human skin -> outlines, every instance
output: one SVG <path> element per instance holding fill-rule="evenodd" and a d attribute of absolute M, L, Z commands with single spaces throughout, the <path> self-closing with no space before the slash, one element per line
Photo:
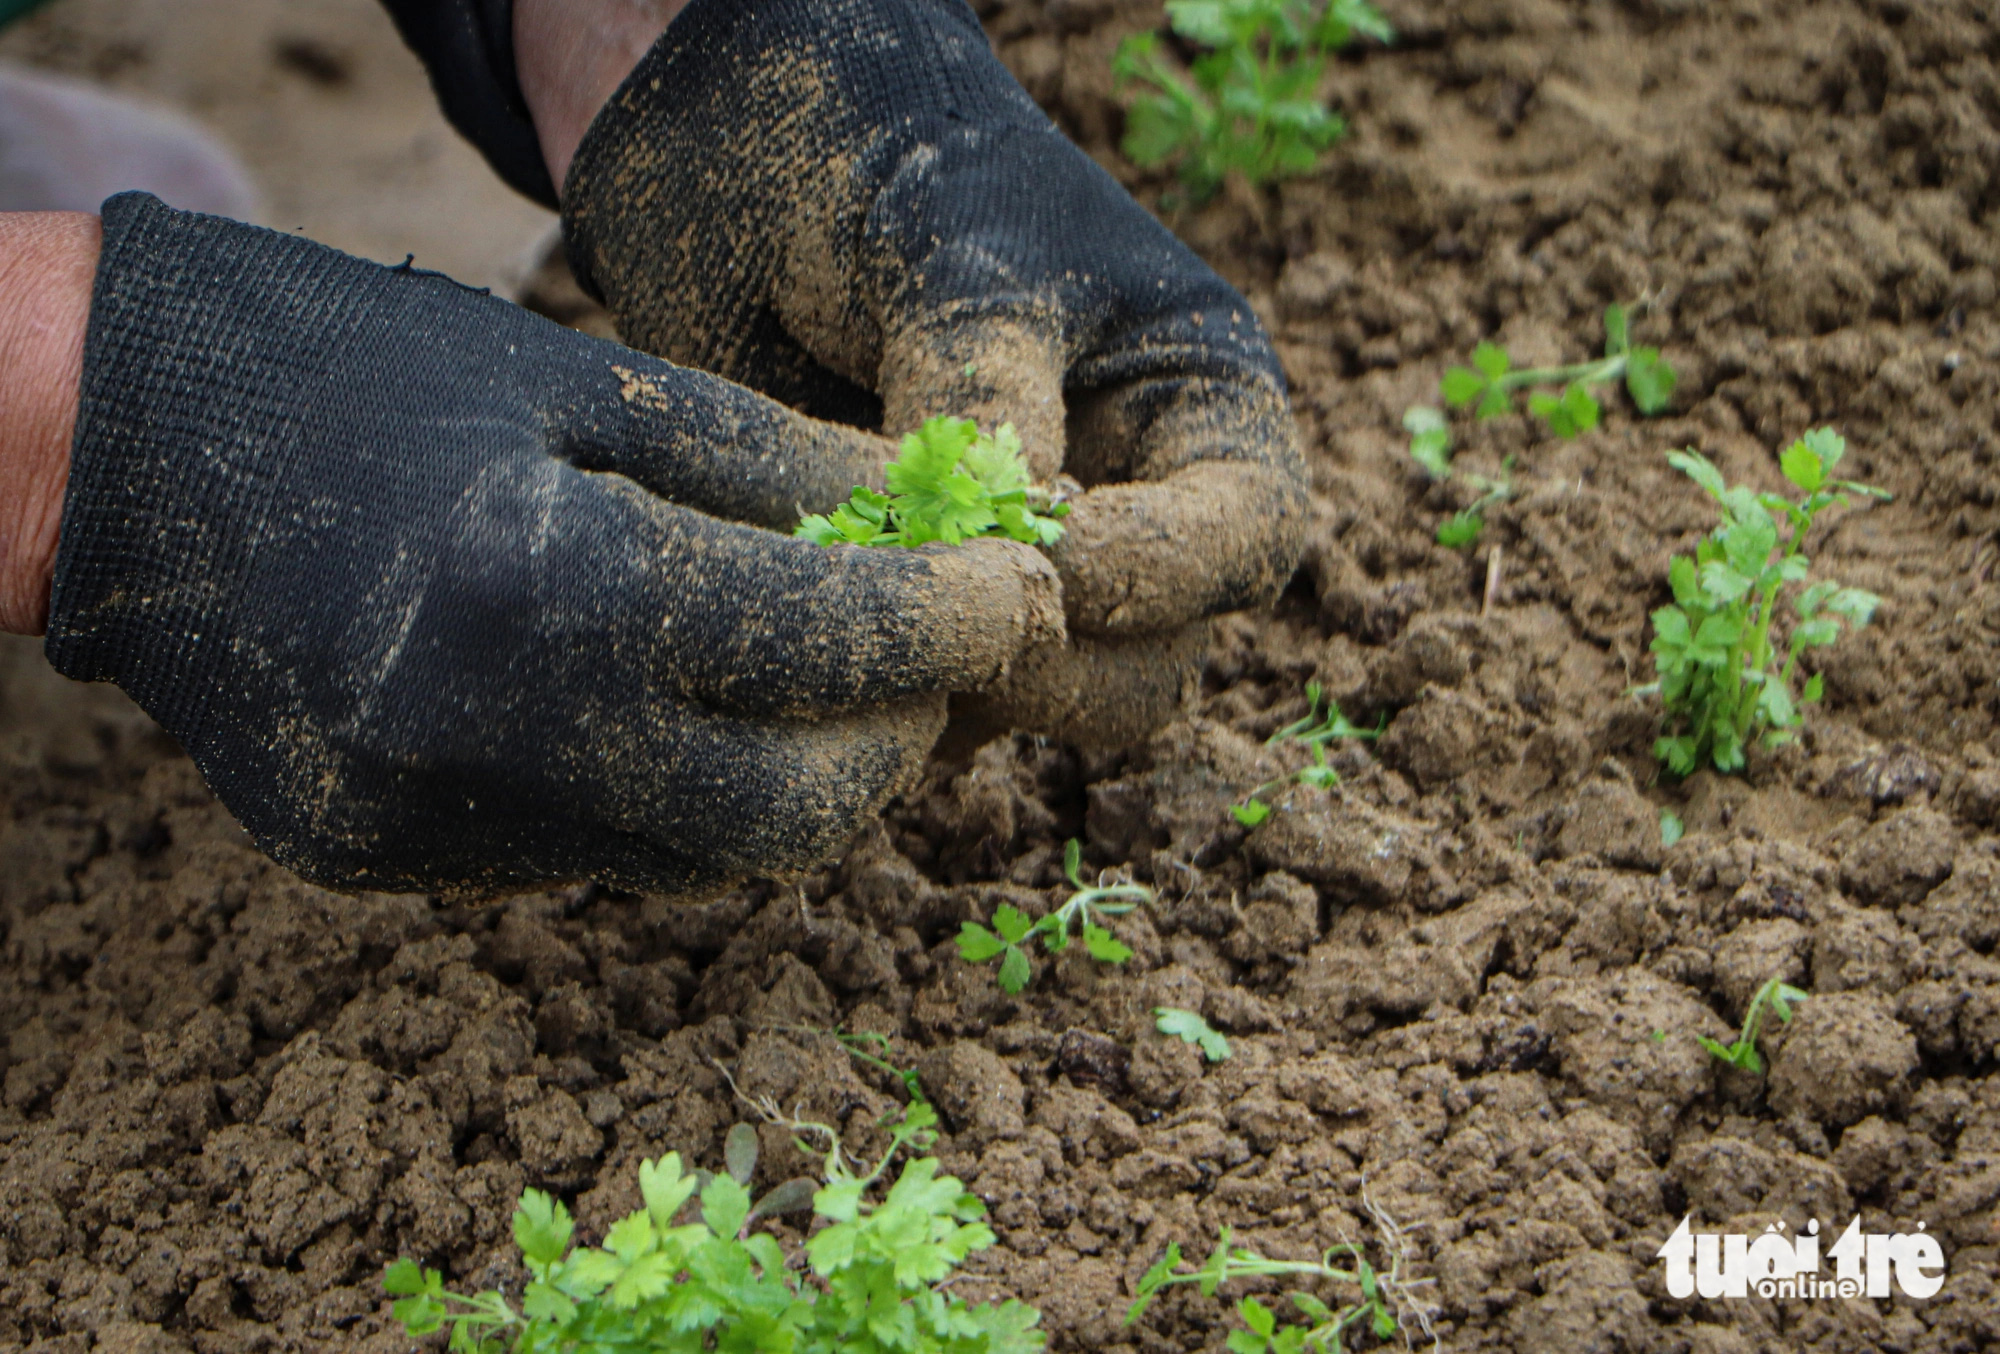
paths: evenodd
<path fill-rule="evenodd" d="M 0 631 L 38 636 L 45 629 L 80 386 L 84 341 L 101 238 L 100 222 L 94 214 L 52 213 L 0 213 L 0 341 Z"/>
<path fill-rule="evenodd" d="M 562 185 L 577 148 L 594 117 L 689 0 L 515 0 L 514 27 L 517 72 L 554 184 Z"/>

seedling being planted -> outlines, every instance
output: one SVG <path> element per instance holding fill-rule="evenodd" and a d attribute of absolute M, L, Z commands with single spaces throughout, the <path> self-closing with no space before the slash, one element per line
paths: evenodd
<path fill-rule="evenodd" d="M 384 1275 L 396 1318 L 413 1338 L 451 1326 L 450 1349 L 478 1354 L 533 1350 L 601 1354 L 638 1350 L 700 1354 L 713 1350 L 769 1352 L 836 1349 L 914 1354 L 1030 1354 L 1044 1344 L 1038 1313 L 1018 1301 L 972 1305 L 946 1287 L 965 1257 L 994 1243 L 983 1205 L 929 1156 L 909 1161 L 880 1200 L 869 1198 L 894 1156 L 936 1124 L 929 1105 L 913 1105 L 873 1169 L 851 1167 L 836 1138 L 808 1207 L 827 1224 L 806 1243 L 795 1267 L 776 1237 L 753 1230 L 760 1215 L 737 1172 L 746 1149 L 736 1148 L 730 1174 L 707 1177 L 687 1171 L 676 1152 L 639 1168 L 644 1207 L 611 1227 L 602 1248 L 571 1247 L 574 1225 L 566 1207 L 538 1189 L 524 1192 L 512 1226 L 530 1276 L 518 1309 L 498 1290 L 467 1298 L 444 1291 L 441 1272 L 399 1258 Z M 677 1221 L 689 1204 L 698 1202 L 696 1221 Z M 830 1135 L 825 1126 L 800 1123 L 794 1128 Z"/>
<path fill-rule="evenodd" d="M 1795 1005 L 1807 999 L 1810 994 L 1773 978 L 1759 988 L 1746 1011 L 1740 1035 L 1734 1043 L 1727 1045 L 1707 1036 L 1696 1036 L 1700 1045 L 1722 1062 L 1758 1075 L 1765 1071 L 1765 1062 L 1757 1047 L 1766 1009 L 1778 1017 L 1781 1023 L 1788 1023 Z"/>
<path fill-rule="evenodd" d="M 1154 1009 L 1156 1029 L 1161 1033 L 1181 1040 L 1200 1049 L 1206 1061 L 1212 1063 L 1226 1060 L 1232 1056 L 1233 1050 L 1227 1038 L 1215 1029 L 1198 1013 L 1178 1008 L 1160 1007 Z"/>
<path fill-rule="evenodd" d="M 1822 698 L 1822 677 L 1814 673 L 1800 691 L 1795 685 L 1803 652 L 1834 643 L 1844 623 L 1858 629 L 1870 620 L 1881 601 L 1872 593 L 1823 580 L 1806 584 L 1810 565 L 1802 549 L 1817 514 L 1853 493 L 1887 499 L 1885 491 L 1830 476 L 1847 449 L 1844 439 L 1827 427 L 1809 432 L 1782 452 L 1780 469 L 1804 495 L 1799 501 L 1726 484 L 1720 470 L 1694 450 L 1670 453 L 1667 458 L 1717 500 L 1723 521 L 1689 556 L 1675 557 L 1668 572 L 1675 602 L 1653 612 L 1653 651 L 1660 680 L 1637 691 L 1660 696 L 1666 731 L 1654 744 L 1655 755 L 1675 775 L 1686 776 L 1706 761 L 1725 772 L 1743 768 L 1746 748 L 1755 738 L 1774 746 L 1790 740 L 1803 721 L 1801 706 Z M 1789 590 L 1794 616 L 1787 644 L 1773 638 L 1781 593 Z"/>
<path fill-rule="evenodd" d="M 1402 1332 L 1406 1346 L 1419 1331 L 1440 1349 L 1430 1308 L 1418 1300 L 1414 1291 L 1432 1281 L 1404 1279 L 1403 1234 L 1371 1200 L 1370 1211 L 1392 1240 L 1392 1263 L 1386 1272 L 1371 1266 L 1359 1244 L 1341 1243 L 1325 1251 L 1317 1261 L 1272 1261 L 1249 1248 L 1232 1246 L 1232 1230 L 1223 1227 L 1217 1247 L 1199 1269 L 1182 1272 L 1179 1243 L 1170 1244 L 1164 1256 L 1140 1279 L 1137 1298 L 1128 1310 L 1126 1325 L 1136 1323 L 1163 1288 L 1194 1283 L 1205 1297 L 1214 1297 L 1222 1285 L 1236 1279 L 1273 1278 L 1291 1282 L 1333 1284 L 1358 1295 L 1336 1307 L 1303 1287 L 1287 1294 L 1301 1321 L 1284 1325 L 1280 1313 L 1253 1296 L 1240 1299 L 1235 1306 L 1244 1328 L 1231 1330 L 1225 1345 L 1236 1354 L 1343 1354 L 1349 1335 L 1365 1331 L 1378 1341 L 1389 1341 Z"/>
<path fill-rule="evenodd" d="M 1325 698 L 1321 684 L 1310 681 L 1305 689 L 1310 707 L 1306 716 L 1274 732 L 1266 740 L 1266 747 L 1293 741 L 1310 749 L 1315 763 L 1287 776 L 1260 784 L 1242 803 L 1232 806 L 1232 815 L 1243 827 L 1252 828 L 1268 819 L 1271 809 L 1261 796 L 1285 785 L 1295 783 L 1328 790 L 1339 783 L 1338 772 L 1328 764 L 1325 748 L 1328 743 L 1339 739 L 1377 740 L 1386 729 L 1386 716 L 1373 728 L 1355 725 L 1341 712 L 1337 703 Z"/>
<path fill-rule="evenodd" d="M 806 515 L 793 533 L 821 545 L 918 546 L 937 540 L 953 546 L 979 536 L 999 536 L 1046 547 L 1060 540 L 1069 507 L 1032 484 L 1019 439 L 1010 423 L 988 434 L 966 419 L 936 416 L 902 439 L 897 459 L 884 467 L 888 494 L 857 485 L 848 501 L 829 515 Z"/>
<path fill-rule="evenodd" d="M 1132 162 L 1146 168 L 1174 161 L 1187 196 L 1198 203 L 1212 196 L 1232 172 L 1253 186 L 1313 169 L 1321 154 L 1346 133 L 1346 122 L 1322 103 L 1318 92 L 1327 57 L 1362 34 L 1387 44 L 1395 31 L 1367 0 L 1167 0 L 1166 11 L 1175 35 L 1207 51 L 1192 62 L 1187 80 L 1162 54 L 1159 34 L 1129 36 L 1119 47 L 1111 68 L 1120 87 L 1135 82 L 1149 89 L 1129 107 L 1123 149 Z"/>
<path fill-rule="evenodd" d="M 1515 369 L 1507 349 L 1489 341 L 1476 346 L 1469 366 L 1450 367 L 1441 382 L 1440 393 L 1449 408 L 1474 407 L 1476 418 L 1485 419 L 1516 412 L 1514 392 L 1526 389 L 1528 413 L 1542 420 L 1557 437 L 1573 438 L 1599 425 L 1602 406 L 1590 387 L 1621 381 L 1641 415 L 1661 413 L 1669 404 L 1678 378 L 1656 348 L 1631 346 L 1627 309 L 1614 303 L 1605 310 L 1605 356 L 1592 361 L 1557 367 Z M 1453 476 L 1451 427 L 1445 411 L 1433 406 L 1415 406 L 1406 411 L 1402 423 L 1411 436 L 1410 455 L 1436 481 Z M 1438 529 L 1439 543 L 1461 548 L 1478 539 L 1486 511 L 1512 494 L 1510 457 L 1498 478 L 1480 477 L 1472 482 L 1480 496 L 1473 506 L 1456 514 Z"/>
<path fill-rule="evenodd" d="M 1034 920 L 1009 903 L 996 908 L 991 929 L 971 921 L 963 922 L 958 940 L 961 957 L 969 963 L 983 963 L 999 957 L 998 984 L 1011 995 L 1024 990 L 1033 975 L 1026 947 L 1036 936 L 1051 957 L 1064 951 L 1078 932 L 1089 955 L 1103 964 L 1123 965 L 1133 954 L 1099 918 L 1128 914 L 1139 904 L 1153 901 L 1151 889 L 1119 878 L 1087 886 L 1080 877 L 1082 847 L 1074 838 L 1065 847 L 1065 875 L 1074 891 L 1056 910 Z"/>

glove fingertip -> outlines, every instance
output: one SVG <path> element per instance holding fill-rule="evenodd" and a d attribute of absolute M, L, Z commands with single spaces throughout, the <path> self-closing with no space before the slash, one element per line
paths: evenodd
<path fill-rule="evenodd" d="M 1063 642 L 1067 634 L 1060 579 L 1052 562 L 1035 548 L 1013 541 L 985 538 L 957 546 L 928 545 L 920 549 L 934 581 L 941 586 L 933 631 L 942 661 L 958 669 L 946 685 L 953 690 L 979 690 L 1001 679 L 1024 649 Z"/>

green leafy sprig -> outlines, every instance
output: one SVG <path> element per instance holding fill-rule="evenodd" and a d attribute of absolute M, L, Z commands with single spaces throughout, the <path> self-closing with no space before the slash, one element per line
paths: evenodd
<path fill-rule="evenodd" d="M 1303 1321 L 1281 1325 L 1280 1314 L 1254 1297 L 1241 1298 L 1235 1306 L 1244 1327 L 1231 1331 L 1225 1343 L 1236 1354 L 1343 1354 L 1350 1331 L 1364 1330 L 1381 1342 L 1420 1330 L 1437 1344 L 1429 1309 L 1417 1301 L 1412 1290 L 1429 1280 L 1407 1281 L 1402 1276 L 1403 1254 L 1398 1248 L 1386 1273 L 1371 1265 L 1359 1244 L 1343 1243 L 1326 1250 L 1317 1261 L 1272 1261 L 1249 1248 L 1232 1246 L 1232 1231 L 1225 1226 L 1214 1251 L 1200 1268 L 1183 1272 L 1179 1243 L 1171 1243 L 1163 1257 L 1142 1276 L 1125 1324 L 1135 1324 L 1162 1289 L 1179 1284 L 1196 1284 L 1204 1297 L 1214 1297 L 1222 1285 L 1236 1279 L 1263 1278 L 1329 1283 L 1358 1291 L 1358 1296 L 1336 1308 L 1303 1288 L 1287 1294 Z M 1371 1206 L 1379 1221 L 1384 1215 Z"/>
<path fill-rule="evenodd" d="M 1089 956 L 1101 963 L 1121 966 L 1133 953 L 1099 918 L 1125 915 L 1140 904 L 1153 901 L 1152 890 L 1124 879 L 1088 885 L 1081 879 L 1081 845 L 1071 838 L 1065 847 L 1065 875 L 1074 891 L 1058 908 L 1035 920 L 1008 903 L 996 908 L 991 929 L 971 920 L 962 923 L 958 944 L 961 956 L 968 964 L 1000 959 L 997 981 L 1003 990 L 1014 995 L 1025 989 L 1033 974 L 1026 947 L 1037 936 L 1050 956 L 1061 954 L 1079 932 Z"/>
<path fill-rule="evenodd" d="M 1160 1033 L 1177 1038 L 1200 1049 L 1206 1060 L 1211 1063 L 1227 1060 L 1233 1055 L 1233 1049 L 1226 1037 L 1211 1026 L 1199 1013 L 1180 1008 L 1154 1007 L 1155 1027 Z"/>
<path fill-rule="evenodd" d="M 1062 520 L 1071 509 L 1032 484 L 1014 426 L 1005 423 L 988 435 L 970 420 L 940 415 L 903 437 L 897 458 L 885 467 L 887 494 L 857 485 L 848 501 L 829 515 L 805 516 L 793 533 L 821 545 L 918 546 L 935 541 L 953 545 L 981 536 L 1000 536 L 1045 547 L 1055 544 L 1063 534 Z"/>
<path fill-rule="evenodd" d="M 1142 168 L 1175 161 L 1186 195 L 1198 202 L 1212 196 L 1233 172 L 1253 186 L 1310 170 L 1347 129 L 1344 119 L 1321 102 L 1319 88 L 1327 57 L 1362 34 L 1387 44 L 1395 39 L 1394 30 L 1368 0 L 1167 0 L 1166 10 L 1174 34 L 1207 50 L 1192 62 L 1187 79 L 1163 55 L 1159 34 L 1129 36 L 1119 47 L 1111 67 L 1120 87 L 1133 82 L 1149 88 L 1128 109 L 1123 151 Z"/>
<path fill-rule="evenodd" d="M 1322 686 L 1316 681 L 1307 683 L 1308 715 L 1274 732 L 1266 740 L 1266 747 L 1292 741 L 1308 748 L 1315 761 L 1293 774 L 1260 784 L 1242 803 L 1232 806 L 1232 816 L 1245 828 L 1254 827 L 1268 819 L 1271 809 L 1261 796 L 1292 782 L 1325 790 L 1339 784 L 1339 773 L 1329 764 L 1325 749 L 1329 742 L 1344 739 L 1371 741 L 1379 739 L 1386 728 L 1386 715 L 1372 728 L 1355 725 L 1342 713 L 1337 703 L 1326 698 Z"/>
<path fill-rule="evenodd" d="M 1887 499 L 1883 490 L 1830 476 L 1846 451 L 1845 440 L 1829 428 L 1819 428 L 1794 442 L 1780 457 L 1781 471 L 1805 495 L 1798 501 L 1727 484 L 1718 468 L 1694 450 L 1668 453 L 1670 463 L 1687 474 L 1717 502 L 1723 520 L 1690 556 L 1675 557 L 1668 572 L 1675 602 L 1653 612 L 1653 652 L 1660 680 L 1637 690 L 1660 697 L 1667 730 L 1654 744 L 1655 755 L 1675 775 L 1687 776 L 1705 761 L 1726 772 L 1743 768 L 1746 748 L 1756 737 L 1773 746 L 1789 740 L 1804 720 L 1800 707 L 1822 699 L 1822 678 L 1816 673 L 1795 691 L 1800 658 L 1806 650 L 1835 643 L 1844 622 L 1855 629 L 1867 624 L 1881 603 L 1877 595 L 1826 580 L 1805 584 L 1810 564 L 1802 549 L 1817 514 L 1853 493 Z M 1780 593 L 1789 587 L 1795 619 L 1781 657 L 1773 635 Z"/>
<path fill-rule="evenodd" d="M 1781 1023 L 1788 1023 L 1795 1005 L 1808 999 L 1808 993 L 1773 977 L 1760 987 L 1747 1008 L 1740 1034 L 1736 1041 L 1727 1045 L 1707 1036 L 1696 1036 L 1700 1045 L 1717 1059 L 1729 1065 L 1760 1075 L 1765 1071 L 1765 1062 L 1757 1047 L 1766 1009 L 1777 1016 Z"/>
<path fill-rule="evenodd" d="M 1515 412 L 1514 391 L 1528 389 L 1528 410 L 1560 438 L 1573 438 L 1598 426 L 1602 408 L 1591 387 L 1621 380 L 1640 414 L 1651 416 L 1667 409 L 1678 377 L 1656 348 L 1631 346 L 1627 308 L 1614 303 L 1605 310 L 1605 356 L 1588 362 L 1556 367 L 1515 369 L 1505 348 L 1486 340 L 1475 347 L 1470 366 L 1450 367 L 1440 383 L 1443 402 L 1453 410 L 1474 405 L 1476 418 L 1485 419 Z M 1410 455 L 1435 481 L 1453 476 L 1453 441 L 1448 414 L 1436 406 L 1419 405 L 1406 410 L 1402 423 L 1411 436 Z M 1474 543 L 1484 525 L 1484 513 L 1512 495 L 1511 456 L 1497 478 L 1466 476 L 1481 496 L 1472 506 L 1457 513 L 1438 529 L 1439 543 L 1459 548 Z"/>
<path fill-rule="evenodd" d="M 804 1247 L 804 1275 L 793 1269 L 776 1237 L 752 1230 L 760 1215 L 738 1173 L 746 1149 L 736 1148 L 728 1176 L 687 1172 L 677 1152 L 639 1168 L 644 1207 L 612 1226 L 602 1248 L 570 1246 L 575 1228 L 567 1207 L 539 1190 L 524 1191 L 513 1231 L 531 1276 L 518 1310 L 497 1290 L 467 1298 L 445 1291 L 440 1272 L 400 1258 L 384 1274 L 396 1317 L 413 1338 L 451 1326 L 450 1349 L 471 1354 L 536 1351 L 599 1354 L 643 1350 L 674 1354 L 775 1354 L 834 1349 L 871 1354 L 1031 1354 L 1044 1344 L 1037 1311 L 1017 1301 L 972 1305 L 945 1287 L 967 1256 L 994 1243 L 981 1202 L 928 1157 L 909 1160 L 879 1202 L 868 1197 L 897 1152 L 924 1139 L 937 1120 L 929 1105 L 912 1105 L 880 1160 L 864 1174 L 850 1169 L 837 1141 L 826 1158 L 824 1183 L 809 1197 L 811 1210 L 827 1223 Z M 699 1201 L 697 1221 L 677 1222 L 685 1207 Z"/>

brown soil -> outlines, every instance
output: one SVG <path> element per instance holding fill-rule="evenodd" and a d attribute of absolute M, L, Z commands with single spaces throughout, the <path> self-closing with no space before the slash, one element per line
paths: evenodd
<path fill-rule="evenodd" d="M 172 746 L 112 695 L 63 687 L 22 644 L 0 649 L 0 1031 L 0 1350 L 400 1349 L 376 1286 L 380 1263 L 402 1251 L 442 1262 L 461 1285 L 512 1281 L 505 1222 L 524 1182 L 562 1190 L 591 1231 L 635 1203 L 637 1160 L 675 1147 L 713 1166 L 739 1110 L 718 1073 L 867 1136 L 895 1087 L 798 1025 L 888 1031 L 948 1116 L 944 1160 L 990 1202 L 1002 1244 L 978 1259 L 979 1286 L 1039 1304 L 1056 1350 L 1219 1349 L 1225 1306 L 1180 1290 L 1132 1330 L 1120 1325 L 1133 1280 L 1171 1239 L 1203 1255 L 1220 1225 L 1281 1256 L 1376 1237 L 1361 1191 L 1407 1225 L 1416 1272 L 1433 1276 L 1446 1347 L 1620 1351 L 1971 1350 L 2000 1345 L 2000 701 L 1994 683 L 2000 623 L 2000 328 L 1995 303 L 2000 28 L 1973 2 L 1402 0 L 1403 45 L 1341 63 L 1333 81 L 1359 129 L 1317 178 L 1215 205 L 1176 224 L 1249 293 L 1282 342 L 1315 479 L 1313 543 L 1277 613 L 1215 624 L 1197 713 L 1133 750 L 1084 758 L 1019 738 L 944 767 L 802 892 L 757 887 L 695 909 L 583 888 L 477 908 L 319 892 L 257 857 Z M 1895 490 L 1894 504 L 1840 516 L 1814 551 L 1824 571 L 1886 597 L 1879 623 L 1823 662 L 1829 703 L 1804 740 L 1737 777 L 1659 784 L 1648 756 L 1646 613 L 1664 599 L 1665 561 L 1706 526 L 1703 503 L 1660 452 L 1694 442 L 1737 477 L 1777 486 L 1774 447 L 1820 421 L 1848 434 L 1855 474 Z M 1645 294 L 1640 328 L 1682 371 L 1674 414 L 1557 444 L 1510 418 L 1468 436 L 1468 465 L 1521 455 L 1523 491 L 1470 556 L 1431 542 L 1459 489 L 1427 487 L 1404 458 L 1396 417 L 1485 334 L 1536 362 L 1587 356 L 1604 303 Z M 1705 1231 L 1844 1222 L 1858 1210 L 1868 1231 L 1927 1229 L 1945 1244 L 1950 1277 L 1935 1300 L 1828 1303 L 1672 1300 L 1653 1254 L 1685 1212 Z M 1004 900 L 1048 907 L 1069 835 L 1101 866 L 1129 865 L 1162 899 L 1121 924 L 1137 955 L 1124 973 L 1068 955 L 1015 1000 L 956 958 L 951 935 Z M 989 25 L 1027 86 L 1118 173 L 1105 64 L 1118 38 L 1158 12 L 1119 0 L 1053 0 L 994 8 Z M 1226 806 L 1298 759 L 1261 745 L 1317 675 L 1355 717 L 1392 719 L 1380 747 L 1341 750 L 1342 789 L 1293 791 L 1247 836 Z M 1721 1035 L 1774 974 L 1817 994 L 1773 1039 L 1769 1080 L 1721 1071 L 1694 1036 Z M 1214 1067 L 1150 1030 L 1150 1005 L 1196 1007 L 1235 1039 L 1236 1057 Z M 1661 847 L 1663 807 L 1687 820 L 1685 840 Z M 789 1175 L 789 1147 L 770 1134 L 764 1168 Z"/>

